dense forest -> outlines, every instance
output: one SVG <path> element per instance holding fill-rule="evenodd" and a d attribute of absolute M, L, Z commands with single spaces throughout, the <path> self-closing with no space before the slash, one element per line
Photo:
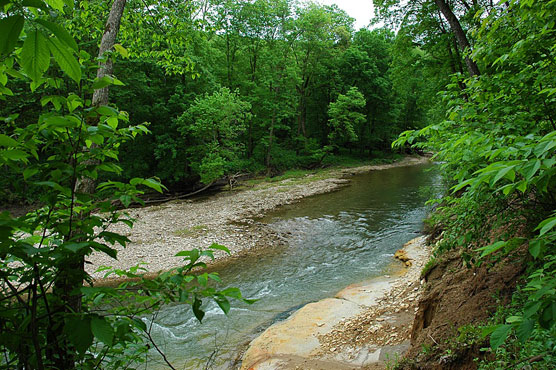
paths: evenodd
<path fill-rule="evenodd" d="M 140 202 L 144 192 L 172 190 L 190 191 L 244 174 L 274 175 L 291 168 L 313 169 L 354 158 L 367 160 L 386 157 L 393 151 L 432 151 L 451 190 L 437 205 L 428 223 L 439 238 L 434 257 L 456 250 L 466 266 L 487 266 L 490 274 L 508 259 L 524 260 L 524 272 L 512 299 L 477 328 L 476 343 L 489 339 L 489 358 L 480 365 L 486 368 L 505 368 L 534 362 L 549 367 L 554 364 L 554 338 L 556 327 L 555 182 L 556 120 L 556 2 L 552 0 L 410 0 L 374 0 L 377 17 L 385 26 L 353 29 L 354 20 L 338 7 L 290 0 L 131 0 L 95 1 L 49 0 L 0 0 L 0 163 L 4 175 L 0 180 L 0 204 L 34 204 L 34 210 L 18 218 L 8 212 L 0 213 L 0 368 L 120 368 L 142 361 L 142 355 L 156 345 L 138 316 L 170 302 L 188 302 L 199 320 L 203 319 L 203 300 L 212 299 L 227 313 L 233 300 L 248 302 L 237 289 L 216 290 L 207 282 L 219 279 L 215 273 L 191 274 L 223 246 L 181 252 L 185 265 L 148 280 L 139 268 L 111 273 L 130 279 L 118 287 L 96 287 L 84 269 L 87 256 L 96 251 L 117 258 L 114 245 L 129 243 L 129 238 L 109 230 L 110 224 L 134 224 L 120 207 Z M 107 316 L 94 307 L 116 307 Z"/>
<path fill-rule="evenodd" d="M 379 157 L 390 149 L 390 144 L 401 131 L 423 127 L 434 90 L 443 82 L 426 83 L 422 76 L 426 66 L 443 70 L 450 61 L 446 58 L 434 61 L 415 45 L 396 38 L 393 32 L 386 29 L 354 31 L 352 18 L 339 8 L 286 1 L 190 1 L 179 4 L 171 2 L 147 6 L 140 1 L 127 3 L 120 27 L 114 65 L 114 74 L 125 87 L 112 89 L 110 102 L 129 115 L 129 123 L 135 125 L 147 122 L 150 134 L 123 145 L 120 158 L 123 178 L 158 176 L 166 186 L 187 189 L 239 173 L 267 172 L 271 175 L 292 167 L 315 167 L 342 153 L 367 158 Z M 63 97 L 77 88 L 73 82 L 62 82 L 63 68 L 49 68 L 44 80 L 30 91 L 23 81 L 12 81 L 10 87 L 15 96 L 2 105 L 0 116 L 11 117 L 12 130 L 21 122 L 35 121 L 52 104 L 61 105 L 59 98 L 44 99 L 45 95 Z M 103 2 L 82 2 L 73 12 L 58 19 L 71 33 L 79 50 L 81 61 L 95 59 L 109 5 Z M 2 186 L 5 200 L 23 190 L 13 188 L 14 181 L 7 175 Z M 83 79 L 93 78 L 95 70 L 83 70 Z M 50 30 L 46 29 L 44 36 L 48 38 Z"/>

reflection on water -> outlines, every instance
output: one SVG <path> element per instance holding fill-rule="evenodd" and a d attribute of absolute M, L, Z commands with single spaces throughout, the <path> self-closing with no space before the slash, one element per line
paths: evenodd
<path fill-rule="evenodd" d="M 261 220 L 277 230 L 289 234 L 289 246 L 266 252 L 262 255 L 245 257 L 218 271 L 226 285 L 239 287 L 245 297 L 260 299 L 254 305 L 236 304 L 226 317 L 214 303 L 207 306 L 203 324 L 199 324 L 185 305 L 169 306 L 160 312 L 153 326 L 153 334 L 170 360 L 177 368 L 194 369 L 204 368 L 210 360 L 210 368 L 232 368 L 239 349 L 272 323 L 286 318 L 294 311 L 309 302 L 332 296 L 345 286 L 378 275 L 388 265 L 395 250 L 414 237 L 422 229 L 422 222 L 427 210 L 423 203 L 431 196 L 430 191 L 439 194 L 441 187 L 440 177 L 436 173 L 424 171 L 431 166 L 424 165 L 391 169 L 354 176 L 350 185 L 336 192 L 315 196 L 273 212 Z M 157 368 L 156 359 L 148 363 L 148 369 Z"/>

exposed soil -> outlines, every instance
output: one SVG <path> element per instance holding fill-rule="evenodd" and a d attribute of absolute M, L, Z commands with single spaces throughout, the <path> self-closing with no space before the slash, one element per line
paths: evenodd
<path fill-rule="evenodd" d="M 465 340 L 467 326 L 485 324 L 498 305 L 504 305 L 509 303 L 517 282 L 524 271 L 524 258 L 527 248 L 522 248 L 498 262 L 493 269 L 486 263 L 479 267 L 466 267 L 459 251 L 453 251 L 443 254 L 426 274 L 424 287 L 411 332 L 411 346 L 397 369 L 477 369 L 476 358 L 484 358 L 490 354 L 479 351 L 483 347 L 488 347 L 488 343 L 480 336 L 475 336 L 473 340 Z"/>

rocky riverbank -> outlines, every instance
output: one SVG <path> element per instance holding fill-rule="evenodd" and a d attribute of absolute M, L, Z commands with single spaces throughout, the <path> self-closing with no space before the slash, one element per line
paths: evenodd
<path fill-rule="evenodd" d="M 351 175 L 377 170 L 425 163 L 429 159 L 421 157 L 407 157 L 397 163 L 320 171 L 298 178 L 287 179 L 276 182 L 260 182 L 253 186 L 194 200 L 173 201 L 160 205 L 126 210 L 136 221 L 132 230 L 123 224 L 115 226 L 112 230 L 128 236 L 131 242 L 126 249 L 119 248 L 117 261 L 103 254 L 95 254 L 88 260 L 87 269 L 95 278 L 102 278 L 103 274 L 95 271 L 101 266 L 112 266 L 119 269 L 127 269 L 139 263 L 144 263 L 148 271 L 155 272 L 172 268 L 180 264 L 181 259 L 175 256 L 176 252 L 198 248 L 205 248 L 214 243 L 222 244 L 230 249 L 232 256 L 255 252 L 258 248 L 277 247 L 286 242 L 282 236 L 256 220 L 267 212 L 280 206 L 293 203 L 309 196 L 334 191 L 347 184 Z M 218 261 L 229 258 L 226 254 L 218 252 L 216 256 Z"/>
<path fill-rule="evenodd" d="M 369 281 L 349 286 L 341 291 L 333 298 L 329 298 L 304 306 L 289 318 L 270 327 L 251 343 L 243 358 L 241 370 L 283 369 L 380 369 L 400 358 L 410 345 L 410 334 L 421 291 L 420 272 L 431 254 L 423 236 L 404 244 L 402 256 L 410 263 L 393 262 L 389 274 Z"/>

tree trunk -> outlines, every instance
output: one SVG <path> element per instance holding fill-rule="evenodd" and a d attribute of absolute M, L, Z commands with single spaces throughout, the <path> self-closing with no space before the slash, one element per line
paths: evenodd
<path fill-rule="evenodd" d="M 463 29 L 459 21 L 448 4 L 445 0 L 435 0 L 435 3 L 439 9 L 450 25 L 451 28 L 461 49 L 465 52 L 467 49 L 471 50 L 471 46 Z M 479 76 L 480 72 L 478 67 L 476 63 L 471 59 L 468 52 L 466 52 L 465 59 L 466 64 L 470 77 Z"/>
<path fill-rule="evenodd" d="M 268 145 L 266 158 L 265 163 L 267 170 L 267 175 L 270 175 L 271 169 L 271 152 L 273 143 L 274 129 L 276 118 L 276 109 L 274 109 L 272 117 L 271 124 L 269 132 L 269 141 Z"/>
<path fill-rule="evenodd" d="M 99 59 L 103 57 L 106 52 L 111 50 L 115 43 L 117 35 L 119 31 L 121 18 L 126 4 L 126 0 L 114 0 L 114 1 L 105 26 L 105 30 L 101 40 L 98 56 Z M 96 107 L 103 105 L 107 105 L 109 101 L 109 86 L 94 91 L 92 99 L 92 105 Z M 77 188 L 77 192 L 81 193 L 90 194 L 94 193 L 96 186 L 96 180 L 89 178 L 82 178 L 78 181 Z M 101 78 L 107 76 L 112 75 L 113 71 L 113 63 L 110 57 L 104 62 L 99 62 L 99 67 L 97 71 L 97 78 Z"/>
<path fill-rule="evenodd" d="M 54 307 L 53 312 L 80 312 L 82 300 L 78 290 L 82 285 L 85 277 L 84 262 L 84 255 L 80 255 L 64 263 L 60 266 L 53 290 L 60 299 L 60 304 Z M 126 0 L 114 0 L 112 7 L 107 20 L 99 51 L 99 57 L 103 56 L 105 52 L 113 48 L 118 31 Z M 59 369 L 69 369 L 75 367 L 75 353 L 62 343 L 56 343 L 61 349 L 57 353 L 47 351 L 47 356 Z M 86 177 L 78 178 L 74 187 L 76 193 L 94 194 L 96 187 L 96 180 Z M 108 87 L 94 90 L 92 101 L 93 106 L 107 105 L 108 101 Z M 97 72 L 97 79 L 112 74 L 113 68 L 112 62 L 109 58 L 106 62 L 99 62 L 99 68 Z M 49 334 L 50 340 L 56 340 L 63 337 L 63 325 L 59 325 Z M 65 239 L 69 240 L 76 235 L 76 231 L 71 231 Z"/>
<path fill-rule="evenodd" d="M 114 0 L 108 19 L 105 26 L 105 31 L 102 37 L 98 54 L 99 58 L 103 57 L 104 53 L 112 49 L 115 43 L 117 35 L 119 31 L 121 19 L 126 4 L 126 0 Z M 108 104 L 108 100 L 109 94 L 108 87 L 103 87 L 105 88 L 95 90 L 93 95 L 92 102 L 94 106 L 104 105 Z M 113 61 L 109 58 L 104 62 L 100 62 L 97 72 L 97 78 L 101 78 L 105 76 L 113 74 Z"/>

